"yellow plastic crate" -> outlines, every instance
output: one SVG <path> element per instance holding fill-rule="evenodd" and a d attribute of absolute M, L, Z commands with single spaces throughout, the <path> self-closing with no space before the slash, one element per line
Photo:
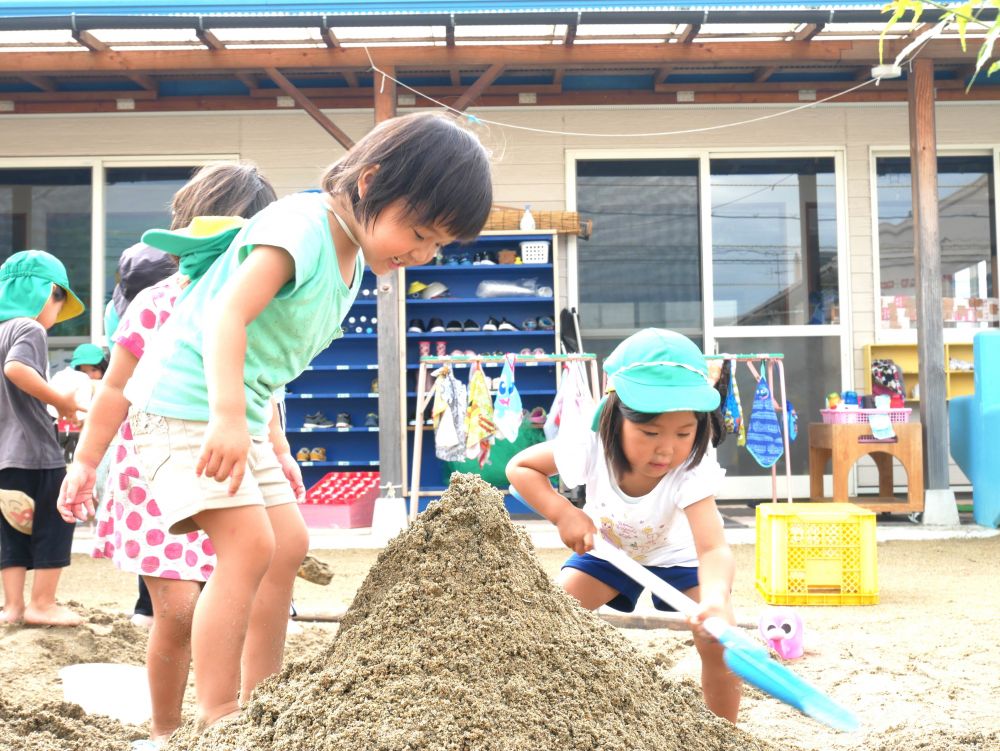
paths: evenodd
<path fill-rule="evenodd" d="M 862 605 L 878 603 L 876 540 L 876 514 L 849 503 L 764 503 L 756 507 L 756 588 L 770 605 Z"/>

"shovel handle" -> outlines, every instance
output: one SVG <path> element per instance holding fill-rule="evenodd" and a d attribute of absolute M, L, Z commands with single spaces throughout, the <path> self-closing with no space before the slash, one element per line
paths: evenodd
<path fill-rule="evenodd" d="M 623 551 L 607 541 L 598 533 L 594 538 L 594 552 L 612 564 L 628 577 L 642 585 L 676 610 L 690 618 L 698 612 L 698 605 L 695 601 L 655 575 Z M 731 628 L 726 621 L 717 617 L 708 617 L 702 624 L 707 632 L 718 639 Z"/>

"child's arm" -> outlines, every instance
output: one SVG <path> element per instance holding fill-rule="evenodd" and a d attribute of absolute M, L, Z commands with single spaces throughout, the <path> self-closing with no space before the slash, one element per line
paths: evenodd
<path fill-rule="evenodd" d="M 548 479 L 558 473 L 551 444 L 547 442 L 532 446 L 518 453 L 507 465 L 506 474 L 512 486 L 533 509 L 557 526 L 561 539 L 566 546 L 581 555 L 593 548 L 593 539 L 597 530 L 589 516 L 556 491 Z"/>
<path fill-rule="evenodd" d="M 244 370 L 247 339 L 246 328 L 265 308 L 294 274 L 294 263 L 291 255 L 283 249 L 271 246 L 256 246 L 249 255 L 208 312 L 203 352 L 210 414 L 205 441 L 195 471 L 223 483 L 228 477 L 230 495 L 235 494 L 243 479 L 250 444 L 244 388 Z"/>
<path fill-rule="evenodd" d="M 61 487 L 57 508 L 65 521 L 85 520 L 94 513 L 93 491 L 96 478 L 96 469 L 128 414 L 129 404 L 122 391 L 134 372 L 139 359 L 123 345 L 115 344 L 112 351 L 108 369 L 99 386 L 81 433 L 74 458 Z"/>
<path fill-rule="evenodd" d="M 29 395 L 55 408 L 62 419 L 75 423 L 77 422 L 77 411 L 88 411 L 77 404 L 73 394 L 63 394 L 57 391 L 32 367 L 26 364 L 15 360 L 6 362 L 3 368 L 4 375 L 18 388 Z"/>
<path fill-rule="evenodd" d="M 272 397 L 271 404 L 271 416 L 268 427 L 269 431 L 269 439 L 281 467 L 292 488 L 297 500 L 302 501 L 305 497 L 305 491 L 301 468 L 292 455 L 290 446 L 284 433 L 281 429 L 277 403 Z"/>
<path fill-rule="evenodd" d="M 732 622 L 730 596 L 734 578 L 735 566 L 731 550 L 726 542 L 714 497 L 709 496 L 684 508 L 693 535 L 699 562 L 700 610 L 693 621 L 697 624 L 710 616 L 718 616 Z"/>

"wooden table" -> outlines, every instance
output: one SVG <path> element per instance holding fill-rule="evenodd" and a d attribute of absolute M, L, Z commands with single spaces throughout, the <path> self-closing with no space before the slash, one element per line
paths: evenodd
<path fill-rule="evenodd" d="M 893 441 L 862 440 L 866 437 L 872 438 L 870 426 L 866 423 L 841 424 L 809 423 L 809 450 L 810 496 L 811 500 L 824 500 L 823 479 L 827 462 L 832 460 L 833 501 L 850 502 L 876 512 L 911 513 L 924 511 L 924 497 L 922 439 L 921 424 L 917 422 L 892 423 L 897 438 Z M 859 458 L 870 454 L 877 467 L 879 479 L 879 496 L 848 497 L 848 476 L 850 470 Z M 906 500 L 894 497 L 893 468 L 893 457 L 899 460 L 906 472 L 908 489 Z"/>

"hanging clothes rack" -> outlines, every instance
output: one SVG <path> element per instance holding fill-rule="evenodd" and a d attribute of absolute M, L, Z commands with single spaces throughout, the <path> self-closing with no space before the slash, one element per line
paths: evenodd
<path fill-rule="evenodd" d="M 736 363 L 742 362 L 746 364 L 755 381 L 759 380 L 760 376 L 753 363 L 761 360 L 762 370 L 767 367 L 767 378 L 769 383 L 774 384 L 773 376 L 776 365 L 778 374 L 781 403 L 777 405 L 772 394 L 772 398 L 775 408 L 781 412 L 783 442 L 784 450 L 783 456 L 785 469 L 786 489 L 787 502 L 792 503 L 789 427 L 787 408 L 787 402 L 783 361 L 784 355 L 780 353 L 751 353 L 733 354 L 724 353 L 705 355 L 706 360 L 713 361 L 732 361 Z M 777 502 L 777 462 L 771 466 L 772 490 L 772 502 Z M 735 366 L 732 377 L 736 377 Z"/>
<path fill-rule="evenodd" d="M 596 355 L 591 353 L 550 354 L 532 355 L 511 353 L 507 355 L 466 355 L 426 356 L 420 357 L 417 378 L 417 389 L 415 423 L 415 434 L 409 491 L 409 506 L 408 515 L 410 522 L 415 520 L 418 512 L 420 496 L 440 495 L 439 491 L 420 491 L 420 478 L 423 442 L 424 415 L 434 396 L 434 388 L 426 388 L 430 371 L 443 366 L 466 365 L 502 365 L 508 356 L 514 357 L 517 364 L 530 365 L 534 363 L 567 363 L 578 361 L 586 363 L 589 371 L 591 391 L 596 401 L 600 398 Z M 562 368 L 556 368 L 557 387 L 562 377 Z"/>

